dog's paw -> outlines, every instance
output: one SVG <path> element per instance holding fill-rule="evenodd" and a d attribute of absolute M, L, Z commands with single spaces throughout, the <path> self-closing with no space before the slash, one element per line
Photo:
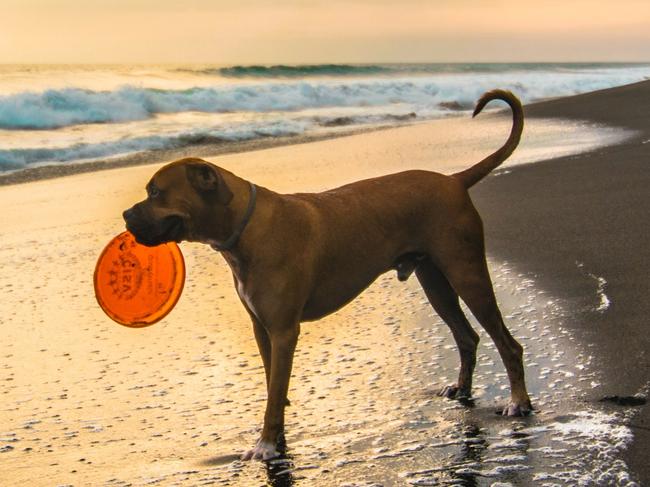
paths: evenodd
<path fill-rule="evenodd" d="M 526 416 L 530 415 L 533 409 L 529 401 L 522 403 L 511 402 L 499 413 L 503 416 L 518 417 Z"/>
<path fill-rule="evenodd" d="M 280 456 L 280 452 L 278 452 L 274 443 L 270 442 L 260 439 L 257 443 L 254 448 L 248 451 L 241 456 L 241 460 L 247 461 L 248 460 L 257 460 L 266 461 Z"/>
<path fill-rule="evenodd" d="M 466 400 L 471 398 L 471 394 L 467 391 L 461 388 L 459 388 L 457 384 L 454 384 L 443 387 L 439 392 L 438 395 L 449 399 L 460 399 L 458 400 L 464 399 Z"/>

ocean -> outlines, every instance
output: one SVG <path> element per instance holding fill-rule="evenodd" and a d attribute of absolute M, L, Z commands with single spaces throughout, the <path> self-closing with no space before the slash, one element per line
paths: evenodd
<path fill-rule="evenodd" d="M 525 102 L 575 94 L 641 81 L 650 77 L 650 64 L 585 63 L 581 64 L 401 64 L 266 66 L 172 65 L 0 65 L 0 174 L 38 166 L 113 159 L 147 152 L 186 148 L 207 144 L 226 145 L 230 143 L 268 138 L 326 134 L 382 126 L 404 124 L 467 113 L 483 92 L 498 87 L 511 90 Z"/>

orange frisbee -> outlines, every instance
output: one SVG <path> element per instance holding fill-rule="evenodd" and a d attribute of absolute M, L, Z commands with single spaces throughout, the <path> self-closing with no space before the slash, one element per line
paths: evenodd
<path fill-rule="evenodd" d="M 117 323 L 130 327 L 143 327 L 151 325 L 165 317 L 174 307 L 182 293 L 185 277 L 185 269 L 183 256 L 177 244 L 171 241 L 154 247 L 148 247 L 137 243 L 131 232 L 125 231 L 112 239 L 102 252 L 97 262 L 94 275 L 94 287 L 97 301 L 106 314 Z"/>

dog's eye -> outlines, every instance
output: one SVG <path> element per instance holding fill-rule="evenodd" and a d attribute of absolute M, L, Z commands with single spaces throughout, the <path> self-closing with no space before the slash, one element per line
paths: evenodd
<path fill-rule="evenodd" d="M 159 189 L 155 186 L 151 185 L 152 186 L 147 187 L 147 193 L 149 198 L 154 198 L 158 197 L 160 193 Z"/>

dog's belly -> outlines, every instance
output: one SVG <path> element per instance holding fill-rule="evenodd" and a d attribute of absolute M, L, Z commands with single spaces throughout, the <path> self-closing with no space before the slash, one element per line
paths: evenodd
<path fill-rule="evenodd" d="M 348 293 L 344 294 L 333 295 L 325 297 L 321 296 L 317 296 L 309 300 L 303 309 L 302 317 L 302 321 L 313 321 L 318 320 L 340 309 L 353 300 L 367 288 L 372 282 L 371 280 L 367 285 L 356 290 L 352 290 Z"/>
<path fill-rule="evenodd" d="M 340 275 L 336 278 L 325 279 L 316 284 L 303 309 L 302 317 L 302 321 L 312 321 L 317 320 L 334 312 L 340 309 L 353 300 L 375 281 L 379 275 L 389 270 L 390 266 L 387 265 L 370 272 L 355 274 L 351 272 Z"/>

